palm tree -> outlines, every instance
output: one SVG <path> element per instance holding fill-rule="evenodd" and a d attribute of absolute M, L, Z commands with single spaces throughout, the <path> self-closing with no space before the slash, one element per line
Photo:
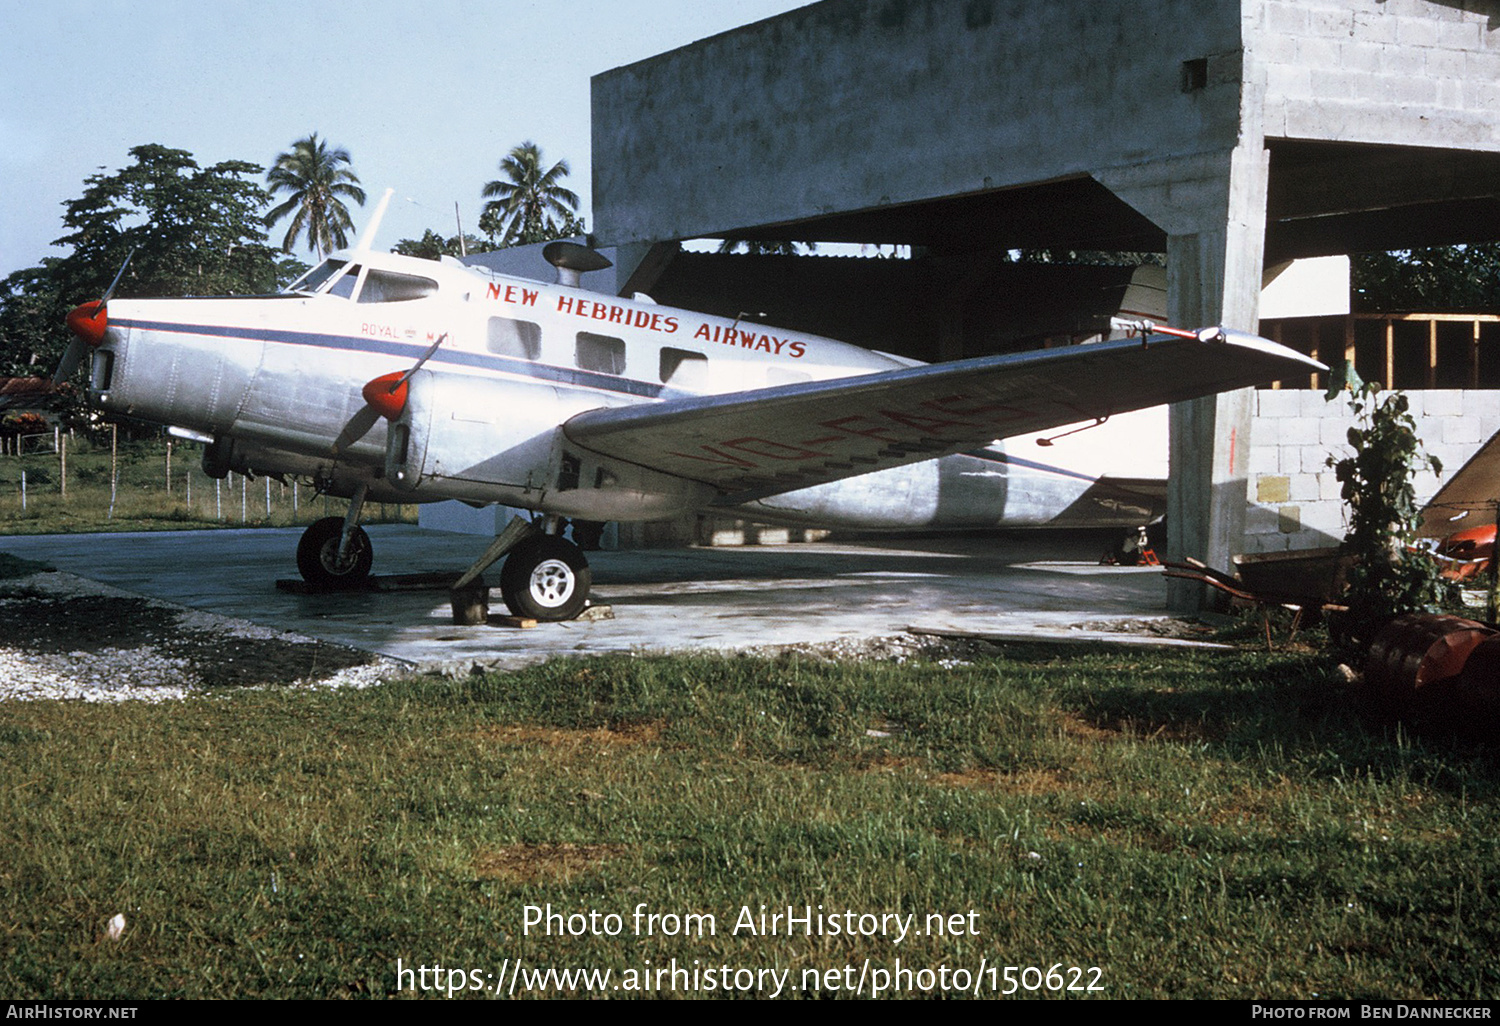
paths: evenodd
<path fill-rule="evenodd" d="M 582 228 L 576 216 L 579 200 L 576 194 L 558 183 L 571 172 L 568 163 L 562 159 L 544 172 L 541 150 L 534 142 L 527 141 L 512 149 L 498 166 L 506 179 L 491 181 L 483 187 L 482 196 L 492 200 L 483 207 L 481 225 L 502 247 L 544 241 L 574 233 Z"/>
<path fill-rule="evenodd" d="M 290 151 L 280 154 L 266 176 L 273 197 L 280 193 L 290 193 L 289 197 L 265 216 L 267 228 L 290 214 L 291 219 L 281 249 L 290 254 L 304 230 L 307 234 L 307 244 L 320 260 L 326 252 L 348 246 L 348 232 L 353 226 L 342 196 L 363 205 L 366 197 L 355 174 L 347 166 L 351 159 L 346 148 L 330 149 L 327 143 L 314 134 L 295 142 Z"/>

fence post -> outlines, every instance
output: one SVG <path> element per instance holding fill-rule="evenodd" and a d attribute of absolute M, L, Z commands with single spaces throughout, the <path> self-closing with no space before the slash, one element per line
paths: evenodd
<path fill-rule="evenodd" d="M 111 423 L 111 493 L 110 504 L 107 519 L 112 520 L 113 512 L 116 503 L 117 493 L 117 425 Z"/>

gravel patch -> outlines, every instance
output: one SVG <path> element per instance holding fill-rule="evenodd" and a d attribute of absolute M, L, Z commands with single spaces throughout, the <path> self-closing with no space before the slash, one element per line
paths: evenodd
<path fill-rule="evenodd" d="M 1009 646 L 1028 643 L 1045 644 L 1073 640 L 1073 635 L 1092 644 L 1138 642 L 1149 644 L 1155 642 L 1216 649 L 1232 647 L 1215 642 L 1216 626 L 1195 618 L 1158 617 L 1154 618 L 1117 618 L 1069 624 L 1065 629 L 1029 634 L 1018 632 L 988 636 L 977 632 L 910 629 L 908 633 L 870 638 L 848 638 L 829 642 L 757 647 L 737 650 L 743 656 L 772 658 L 790 652 L 821 661 L 872 661 L 902 663 L 914 660 L 933 662 L 949 668 L 1000 654 Z"/>
<path fill-rule="evenodd" d="M 395 661 L 294 633 L 268 629 L 252 623 L 150 599 L 65 573 L 45 572 L 0 581 L 0 700 L 61 699 L 88 701 L 161 701 L 250 687 L 369 687 L 407 668 Z"/>

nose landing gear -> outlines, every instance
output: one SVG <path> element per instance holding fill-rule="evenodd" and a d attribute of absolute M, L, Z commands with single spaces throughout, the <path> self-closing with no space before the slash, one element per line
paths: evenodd
<path fill-rule="evenodd" d="M 305 581 L 317 588 L 330 590 L 358 587 L 368 578 L 373 562 L 373 548 L 367 533 L 358 523 L 367 490 L 366 485 L 360 485 L 351 499 L 349 510 L 345 517 L 326 517 L 316 521 L 304 531 L 297 548 L 297 566 Z"/>
<path fill-rule="evenodd" d="M 373 563 L 373 549 L 367 533 L 360 526 L 354 528 L 347 551 L 341 556 L 344 521 L 342 517 L 326 517 L 315 522 L 304 531 L 297 548 L 297 567 L 305 581 L 319 589 L 335 589 L 353 587 L 368 577 Z"/>

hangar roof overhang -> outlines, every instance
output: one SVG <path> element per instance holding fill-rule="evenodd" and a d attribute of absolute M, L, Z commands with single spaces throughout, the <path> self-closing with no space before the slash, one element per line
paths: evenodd
<path fill-rule="evenodd" d="M 1500 240 L 1500 153 L 1269 138 L 1270 170 L 1267 205 L 1266 262 L 1271 264 L 1294 258 Z M 1139 252 L 1165 252 L 1166 232 L 1089 176 L 1080 176 L 1038 184 L 836 213 L 772 225 L 747 226 L 724 234 L 731 239 L 901 244 L 952 253 L 1037 248 Z"/>
<path fill-rule="evenodd" d="M 921 256 L 912 260 L 874 260 L 680 253 L 632 284 L 665 302 L 733 316 L 739 311 L 764 311 L 772 322 L 930 360 L 938 357 L 944 318 L 956 315 L 969 329 L 964 345 L 969 355 L 1037 344 L 1039 337 L 1095 330 L 1115 308 L 1131 275 L 1120 267 L 1075 268 L 1008 262 L 1007 249 L 1039 249 L 1158 253 L 1166 249 L 1166 232 L 1092 178 L 1081 176 L 1034 185 L 833 214 L 725 233 L 736 239 L 911 245 Z M 1500 239 L 1500 154 L 1281 139 L 1271 141 L 1265 264 L 1269 266 L 1297 258 Z"/>

